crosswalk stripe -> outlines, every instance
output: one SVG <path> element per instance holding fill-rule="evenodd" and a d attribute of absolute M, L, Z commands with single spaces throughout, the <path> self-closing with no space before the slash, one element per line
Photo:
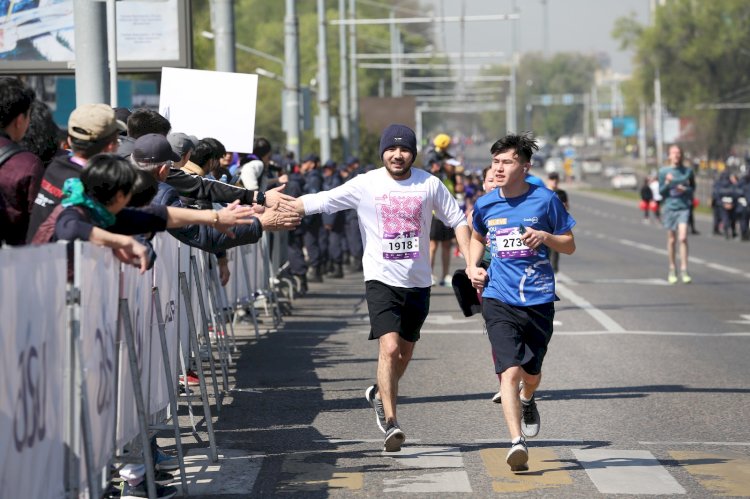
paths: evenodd
<path fill-rule="evenodd" d="M 750 459 L 740 458 L 735 455 L 724 455 L 692 451 L 670 451 L 669 453 L 676 462 L 697 479 L 704 488 L 719 495 L 731 496 L 750 497 Z"/>
<path fill-rule="evenodd" d="M 685 490 L 669 473 L 649 451 L 637 450 L 593 449 L 573 449 L 572 451 L 579 463 L 585 470 L 591 480 L 600 492 L 606 494 L 686 494 Z"/>
<path fill-rule="evenodd" d="M 460 468 L 464 466 L 462 454 L 459 448 L 455 447 L 422 447 L 404 446 L 400 452 L 383 452 L 383 456 L 394 458 L 402 465 L 409 468 Z"/>
<path fill-rule="evenodd" d="M 446 493 L 450 492 L 463 493 L 471 493 L 472 491 L 467 472 L 465 471 L 446 471 L 448 472 L 431 473 L 405 476 L 397 478 L 389 479 L 384 479 L 384 493 Z"/>
<path fill-rule="evenodd" d="M 561 461 L 554 451 L 550 449 L 536 449 L 530 449 L 529 458 L 529 472 L 519 473 L 511 472 L 505 460 L 507 449 L 481 449 L 480 455 L 489 475 L 493 478 L 493 490 L 500 493 L 519 492 L 526 492 L 538 489 L 544 489 L 573 484 L 570 474 L 566 470 L 567 464 Z"/>

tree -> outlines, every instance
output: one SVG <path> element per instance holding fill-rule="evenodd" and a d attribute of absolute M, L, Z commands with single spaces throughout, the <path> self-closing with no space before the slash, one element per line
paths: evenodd
<path fill-rule="evenodd" d="M 235 35 L 237 43 L 268 53 L 280 59 L 284 59 L 284 28 L 285 2 L 278 0 L 237 0 L 234 5 L 235 19 Z M 283 83 L 262 77 L 259 81 L 255 126 L 256 134 L 267 137 L 276 146 L 283 147 L 285 135 L 281 128 L 281 98 Z M 299 40 L 300 84 L 306 87 L 317 75 L 318 67 L 317 50 L 318 38 L 316 1 L 297 1 L 297 8 Z M 202 37 L 201 31 L 211 31 L 209 0 L 193 0 L 193 65 L 199 69 L 215 69 L 213 42 Z M 331 116 L 338 116 L 339 82 L 340 67 L 339 60 L 338 26 L 329 24 L 327 32 L 330 108 Z M 364 25 L 357 28 L 358 52 L 390 52 L 388 25 Z M 380 0 L 380 2 L 357 3 L 357 18 L 379 18 L 388 16 L 388 5 L 396 5 L 397 12 L 407 9 L 410 16 L 419 10 L 418 0 Z M 236 71 L 246 73 L 254 73 L 256 68 L 261 67 L 279 75 L 283 74 L 283 67 L 271 61 L 246 52 L 236 51 Z M 360 69 L 358 73 L 359 96 L 377 95 L 378 79 L 385 76 L 390 87 L 390 74 L 381 70 L 374 71 Z M 408 27 L 402 30 L 402 37 L 409 50 L 418 50 L 430 43 L 429 29 Z M 318 145 L 312 130 L 302 132 L 302 154 L 318 150 Z M 339 18 L 338 2 L 327 0 L 327 17 L 329 21 Z M 332 157 L 342 160 L 342 148 L 339 141 L 332 141 Z M 314 94 L 313 110 L 318 106 Z M 364 147 L 364 135 L 359 144 Z"/>
<path fill-rule="evenodd" d="M 657 8 L 652 26 L 641 26 L 631 18 L 619 19 L 613 34 L 624 46 L 636 49 L 635 89 L 643 100 L 653 101 L 653 82 L 657 68 L 660 74 L 663 104 L 674 115 L 695 118 L 699 141 L 698 146 L 707 151 L 710 158 L 725 158 L 730 152 L 733 145 L 747 130 L 750 119 L 750 111 L 731 107 L 716 109 L 718 104 L 744 103 L 750 96 L 750 31 L 746 30 L 750 17 L 750 3 L 745 0 L 714 0 L 710 2 L 691 0 L 670 0 Z"/>
<path fill-rule="evenodd" d="M 590 91 L 599 62 L 595 57 L 576 53 L 559 53 L 548 59 L 537 53 L 528 53 L 523 56 L 517 69 L 517 82 L 516 87 L 518 131 L 530 129 L 537 135 L 552 138 L 579 133 L 583 130 L 584 110 L 583 105 L 558 105 L 527 109 L 536 95 L 584 94 Z M 491 136 L 504 135 L 505 115 L 499 121 L 496 113 L 483 113 L 481 120 L 486 132 Z M 505 75 L 510 74 L 510 68 L 498 66 L 487 70 L 482 74 Z"/>

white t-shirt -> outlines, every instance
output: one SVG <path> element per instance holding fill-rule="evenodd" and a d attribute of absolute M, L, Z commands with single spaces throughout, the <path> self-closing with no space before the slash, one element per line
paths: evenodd
<path fill-rule="evenodd" d="M 395 287 L 430 287 L 432 282 L 429 254 L 429 235 L 433 211 L 438 219 L 452 228 L 467 224 L 466 217 L 448 190 L 438 178 L 418 168 L 412 168 L 410 177 L 405 180 L 394 180 L 385 168 L 381 167 L 361 175 L 334 189 L 300 197 L 303 202 L 306 214 L 333 213 L 347 209 L 356 209 L 364 246 L 363 265 L 365 281 L 376 280 Z"/>
<path fill-rule="evenodd" d="M 240 179 L 245 189 L 253 190 L 257 190 L 261 187 L 261 175 L 264 169 L 264 163 L 259 160 L 253 160 L 241 166 Z"/>

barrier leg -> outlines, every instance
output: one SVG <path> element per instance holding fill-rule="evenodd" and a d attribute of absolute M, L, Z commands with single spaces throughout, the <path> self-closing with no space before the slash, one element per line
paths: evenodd
<path fill-rule="evenodd" d="M 210 337 L 208 333 L 208 317 L 200 280 L 200 274 L 198 270 L 197 261 L 196 257 L 192 254 L 191 259 L 191 266 L 193 270 L 193 278 L 195 283 L 200 314 L 202 324 L 201 330 L 203 338 L 209 351 L 209 363 L 215 397 L 215 406 L 218 414 L 221 409 L 221 404 L 223 396 L 218 387 L 215 362 L 211 348 L 211 344 Z"/>
<path fill-rule="evenodd" d="M 232 352 L 238 353 L 238 349 L 236 344 L 236 340 L 232 317 L 229 311 L 232 306 L 229 302 L 226 292 L 223 286 L 221 286 L 219 281 L 219 290 L 220 300 L 222 304 L 222 309 L 224 313 L 224 319 L 227 324 L 229 324 L 230 331 L 230 335 L 232 347 Z"/>
<path fill-rule="evenodd" d="M 276 277 L 272 275 L 271 268 L 271 256 L 270 252 L 269 241 L 266 234 L 264 234 L 261 241 L 263 256 L 263 265 L 264 281 L 263 281 L 268 288 L 268 297 L 271 303 L 274 327 L 278 327 L 282 321 L 282 316 L 275 287 L 274 281 Z"/>
<path fill-rule="evenodd" d="M 175 440 L 181 477 L 183 495 L 189 495 L 187 486 L 185 466 L 178 417 L 178 410 L 172 370 L 169 355 L 166 336 L 166 328 L 162 313 L 160 296 L 158 287 L 153 287 L 153 294 L 154 308 L 156 315 L 162 352 L 163 363 L 167 382 L 167 387 L 172 415 L 172 422 L 174 430 Z M 186 382 L 187 386 L 187 378 L 184 378 Z"/>
<path fill-rule="evenodd" d="M 76 293 L 69 294 L 68 304 L 70 312 L 70 346 L 73 352 L 74 368 L 71 374 L 73 380 L 76 380 L 73 401 L 74 406 L 73 415 L 73 424 L 78 426 L 79 432 L 75 432 L 82 438 L 72 448 L 76 448 L 82 441 L 83 447 L 83 454 L 87 472 L 87 480 L 90 497 L 97 497 L 101 495 L 100 484 L 96 477 L 98 473 L 94 469 L 90 414 L 88 410 L 88 396 L 80 333 L 80 295 Z M 77 246 L 76 257 L 77 259 L 80 251 Z M 77 296 L 72 301 L 69 297 L 73 295 Z M 73 489 L 79 488 L 77 482 Z M 77 412 L 79 418 L 74 417 Z"/>
<path fill-rule="evenodd" d="M 197 358 L 196 363 L 204 412 L 204 417 L 206 424 L 212 460 L 214 462 L 218 462 L 218 454 L 215 439 L 209 401 L 198 343 L 198 336 L 194 321 L 194 317 L 190 297 L 187 277 L 184 272 L 179 272 L 179 278 L 180 286 L 185 305 L 191 346 L 194 345 Z"/>
<path fill-rule="evenodd" d="M 155 485 L 153 456 L 151 450 L 145 407 L 137 362 L 135 344 L 134 340 L 127 299 L 120 299 L 120 320 L 122 321 L 123 331 L 127 344 L 131 375 L 138 418 L 144 463 L 146 470 L 147 491 L 150 499 L 156 498 L 156 490 Z"/>
<path fill-rule="evenodd" d="M 255 309 L 254 300 L 254 292 L 251 292 L 251 296 L 249 297 L 251 314 L 256 338 L 259 336 L 259 329 L 257 319 L 257 313 Z M 249 287 L 251 282 L 247 259 L 241 257 L 242 266 L 244 275 Z M 239 256 L 242 256 L 241 251 Z"/>

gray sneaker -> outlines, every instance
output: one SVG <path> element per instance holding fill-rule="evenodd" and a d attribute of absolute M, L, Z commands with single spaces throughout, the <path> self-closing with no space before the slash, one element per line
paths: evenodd
<path fill-rule="evenodd" d="M 375 411 L 376 417 L 376 422 L 380 430 L 384 433 L 386 433 L 386 425 L 387 427 L 382 400 L 376 397 L 377 390 L 377 384 L 376 384 L 366 388 L 365 395 L 366 399 Z"/>
<path fill-rule="evenodd" d="M 397 452 L 401 450 L 401 447 L 405 440 L 405 434 L 400 428 L 397 423 L 390 423 L 385 433 L 384 446 L 384 451 L 389 452 Z"/>
<path fill-rule="evenodd" d="M 506 457 L 506 461 L 512 472 L 527 471 L 528 469 L 528 449 L 524 437 L 518 437 L 517 439 L 511 442 L 511 447 Z"/>
<path fill-rule="evenodd" d="M 540 430 L 540 416 L 536 404 L 534 395 L 528 403 L 521 400 L 521 431 L 525 437 L 529 438 L 537 436 Z"/>

